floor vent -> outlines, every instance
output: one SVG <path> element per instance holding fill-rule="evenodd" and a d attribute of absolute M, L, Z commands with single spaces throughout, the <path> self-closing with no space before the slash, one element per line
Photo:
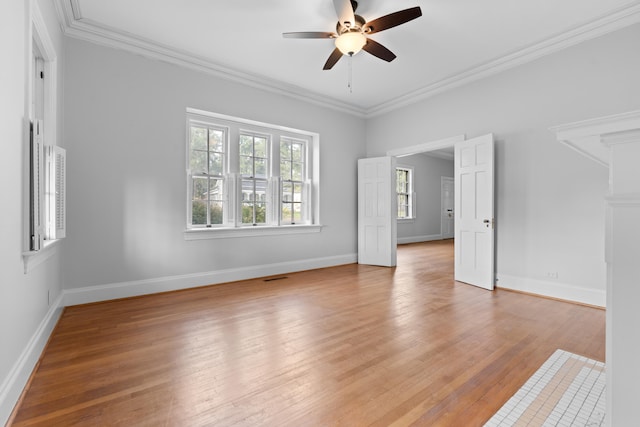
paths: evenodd
<path fill-rule="evenodd" d="M 276 277 L 265 279 L 264 278 L 264 282 L 267 282 L 279 280 L 283 280 L 289 278 L 286 276 L 282 276 L 280 277 Z"/>

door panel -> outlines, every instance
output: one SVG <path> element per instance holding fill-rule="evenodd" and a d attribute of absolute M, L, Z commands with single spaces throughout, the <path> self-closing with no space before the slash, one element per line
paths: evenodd
<path fill-rule="evenodd" d="M 395 158 L 389 157 L 358 159 L 358 263 L 363 264 L 389 266 L 396 266 L 396 250 L 397 240 L 395 178 Z"/>
<path fill-rule="evenodd" d="M 494 286 L 494 143 L 492 133 L 455 144 L 455 243 L 455 280 L 492 290 Z"/>

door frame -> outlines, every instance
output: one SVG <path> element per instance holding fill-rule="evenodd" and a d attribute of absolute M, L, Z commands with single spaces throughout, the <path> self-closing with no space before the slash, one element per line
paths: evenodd
<path fill-rule="evenodd" d="M 453 147 L 458 142 L 462 142 L 466 140 L 466 134 L 462 134 L 421 144 L 396 149 L 388 150 L 386 153 L 387 156 L 398 157 L 408 156 L 410 155 L 424 153 L 441 149 Z M 495 264 L 496 260 L 494 258 L 494 264 L 493 268 L 495 269 Z M 397 239 L 395 243 L 397 246 Z"/>
<path fill-rule="evenodd" d="M 386 156 L 395 157 L 401 157 L 425 153 L 446 148 L 453 148 L 455 144 L 466 140 L 466 134 L 462 134 L 446 138 L 406 147 L 390 150 L 386 152 Z M 442 222 L 440 219 L 441 225 L 441 236 L 442 234 Z M 393 243 L 397 245 L 397 237 L 395 242 Z"/>

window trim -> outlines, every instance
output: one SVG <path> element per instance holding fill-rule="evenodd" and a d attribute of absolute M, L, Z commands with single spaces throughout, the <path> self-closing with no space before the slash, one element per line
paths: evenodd
<path fill-rule="evenodd" d="M 410 180 L 410 192 L 408 193 L 409 197 L 409 211 L 410 216 L 401 218 L 396 215 L 396 221 L 404 223 L 410 223 L 415 221 L 416 217 L 416 205 L 415 178 L 415 172 L 413 166 L 403 165 L 397 165 L 395 170 L 404 170 L 408 171 L 408 176 Z M 396 198 L 398 193 L 396 191 Z"/>
<path fill-rule="evenodd" d="M 270 224 L 255 226 L 241 223 L 239 206 L 232 206 L 229 200 L 230 222 L 217 226 L 208 227 L 204 226 L 194 227 L 190 224 L 190 212 L 191 194 L 187 193 L 186 216 L 185 228 L 183 235 L 185 240 L 195 240 L 225 238 L 312 233 L 320 232 L 323 227 L 320 222 L 319 153 L 319 137 L 318 133 L 221 114 L 188 107 L 186 111 L 186 133 L 188 142 L 189 124 L 191 120 L 200 120 L 209 123 L 218 121 L 217 126 L 230 124 L 227 144 L 228 154 L 226 158 L 228 177 L 232 180 L 240 176 L 239 171 L 239 165 L 232 164 L 232 159 L 239 156 L 239 148 L 233 142 L 241 133 L 264 134 L 273 135 L 270 139 L 271 153 L 280 147 L 280 138 L 299 140 L 303 137 L 307 140 L 306 157 L 307 178 L 310 182 L 309 187 L 309 201 L 308 224 L 295 224 L 281 223 L 280 216 Z M 279 160 L 270 155 L 269 162 L 269 168 L 272 173 L 279 175 Z M 187 181 L 190 177 L 188 168 L 190 146 L 187 142 L 186 149 Z M 238 188 L 231 185 L 229 190 L 238 192 Z M 268 181 L 274 180 L 272 175 Z"/>
<path fill-rule="evenodd" d="M 28 51 L 29 59 L 27 69 L 27 75 L 30 82 L 35 72 L 33 65 L 35 55 L 34 44 L 43 60 L 44 75 L 43 120 L 45 124 L 43 135 L 43 161 L 41 173 L 46 173 L 47 169 L 45 162 L 50 154 L 57 148 L 57 99 L 58 93 L 57 80 L 57 54 L 43 17 L 37 2 L 28 2 L 30 21 L 28 32 Z M 32 104 L 34 87 L 29 82 L 26 86 L 25 97 L 25 109 L 24 140 L 29 149 L 25 150 L 23 190 L 26 195 L 23 206 L 23 237 L 23 250 L 22 254 L 25 274 L 57 253 L 58 244 L 64 236 L 64 231 L 53 238 L 45 238 L 42 245 L 36 250 L 31 250 L 31 231 L 30 220 L 31 202 L 30 189 L 31 171 L 29 155 L 31 148 L 31 125 L 36 122 Z M 47 189 L 43 188 L 40 195 L 40 202 L 44 207 Z M 42 235 L 47 237 L 46 222 L 49 218 L 45 218 L 42 227 Z M 62 200 L 64 211 L 66 202 Z"/>

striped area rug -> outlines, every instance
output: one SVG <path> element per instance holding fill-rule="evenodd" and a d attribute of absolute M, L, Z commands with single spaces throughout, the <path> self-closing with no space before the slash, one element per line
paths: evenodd
<path fill-rule="evenodd" d="M 603 426 L 605 414 L 605 367 L 603 363 L 561 350 L 557 350 L 502 408 L 486 423 L 484 427 L 529 426 L 571 426 L 582 427 Z"/>

